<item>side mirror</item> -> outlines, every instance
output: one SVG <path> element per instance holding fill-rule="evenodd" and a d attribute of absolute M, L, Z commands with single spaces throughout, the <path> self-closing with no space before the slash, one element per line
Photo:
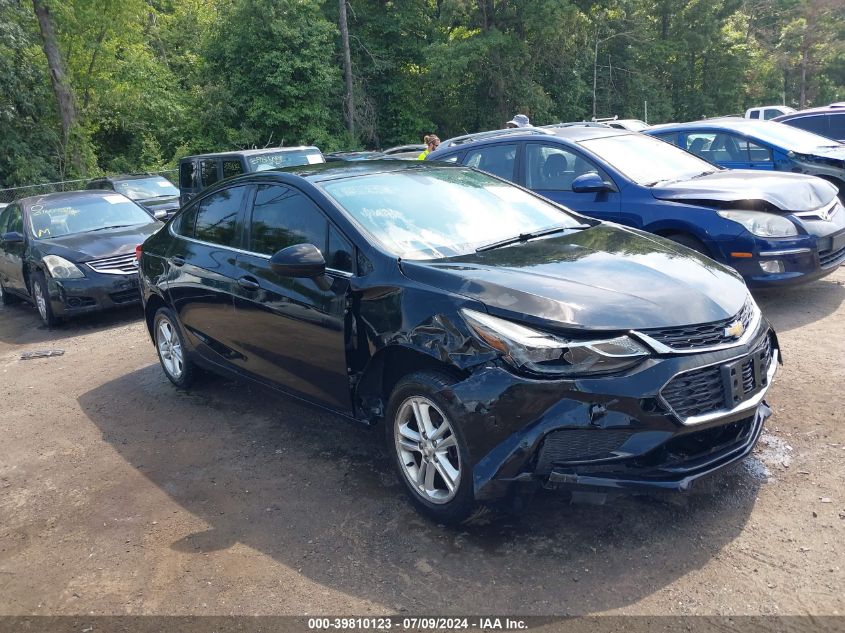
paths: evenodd
<path fill-rule="evenodd" d="M 163 221 L 168 217 L 168 212 L 164 210 L 156 210 L 153 215 L 156 220 Z"/>
<path fill-rule="evenodd" d="M 14 231 L 5 233 L 0 237 L 0 241 L 7 244 L 22 243 L 24 242 L 24 236 L 19 232 Z"/>
<path fill-rule="evenodd" d="M 277 274 L 284 277 L 301 278 L 316 278 L 325 275 L 326 264 L 323 256 L 314 244 L 298 244 L 283 249 L 275 253 L 270 260 L 270 268 Z"/>
<path fill-rule="evenodd" d="M 573 192 L 578 193 L 600 192 L 613 190 L 611 185 L 603 180 L 599 174 L 595 172 L 590 172 L 577 177 L 572 182 L 571 187 Z"/>

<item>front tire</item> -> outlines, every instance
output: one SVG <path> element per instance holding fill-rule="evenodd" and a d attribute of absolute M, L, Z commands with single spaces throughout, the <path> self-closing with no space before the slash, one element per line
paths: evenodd
<path fill-rule="evenodd" d="M 156 350 L 162 367 L 167 378 L 177 387 L 184 389 L 188 388 L 192 382 L 195 374 L 195 366 L 188 357 L 183 337 L 174 313 L 168 308 L 162 307 L 155 314 L 153 324 L 153 332 Z"/>
<path fill-rule="evenodd" d="M 476 508 L 469 454 L 458 413 L 439 393 L 454 382 L 442 373 L 427 371 L 412 374 L 400 380 L 390 396 L 385 425 L 387 447 L 399 477 L 415 507 L 424 514 L 441 523 L 458 524 L 473 516 Z"/>
<path fill-rule="evenodd" d="M 46 326 L 51 329 L 59 324 L 59 320 L 55 315 L 51 305 L 47 281 L 43 272 L 39 271 L 33 276 L 32 285 L 32 297 L 41 319 Z"/>

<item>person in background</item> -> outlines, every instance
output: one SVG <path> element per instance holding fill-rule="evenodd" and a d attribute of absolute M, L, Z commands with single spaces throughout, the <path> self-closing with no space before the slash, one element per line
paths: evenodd
<path fill-rule="evenodd" d="M 418 156 L 418 160 L 425 160 L 425 158 L 439 146 L 440 140 L 438 136 L 433 134 L 424 136 L 424 142 L 427 146 L 425 150 Z"/>
<path fill-rule="evenodd" d="M 506 128 L 522 128 L 533 127 L 530 123 L 527 115 L 521 114 L 517 114 L 511 120 L 506 123 Z"/>

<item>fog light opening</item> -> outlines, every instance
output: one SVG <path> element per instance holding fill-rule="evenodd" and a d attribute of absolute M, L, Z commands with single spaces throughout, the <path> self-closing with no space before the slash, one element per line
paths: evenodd
<path fill-rule="evenodd" d="M 783 273 L 785 269 L 783 262 L 781 260 L 773 259 L 775 260 L 761 261 L 760 264 L 761 267 L 764 272 L 772 274 Z"/>

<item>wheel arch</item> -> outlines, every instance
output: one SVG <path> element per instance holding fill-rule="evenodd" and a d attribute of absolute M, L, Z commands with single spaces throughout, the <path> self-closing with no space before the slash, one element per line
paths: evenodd
<path fill-rule="evenodd" d="M 168 306 L 166 302 L 158 293 L 152 293 L 146 301 L 144 310 L 146 327 L 151 338 L 153 337 L 153 321 L 156 313 L 160 308 Z"/>
<path fill-rule="evenodd" d="M 394 344 L 380 349 L 373 355 L 360 375 L 355 388 L 355 404 L 361 416 L 373 424 L 383 420 L 390 394 L 397 383 L 405 376 L 418 371 L 434 371 L 443 373 L 459 381 L 467 376 L 467 372 L 441 360 L 424 351 L 404 345 Z"/>

